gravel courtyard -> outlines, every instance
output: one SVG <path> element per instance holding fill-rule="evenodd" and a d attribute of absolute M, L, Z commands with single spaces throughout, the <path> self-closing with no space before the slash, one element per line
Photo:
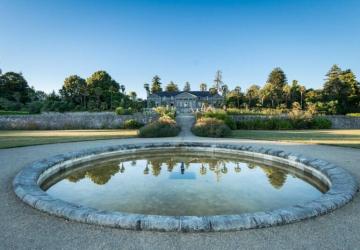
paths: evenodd
<path fill-rule="evenodd" d="M 245 249 L 354 249 L 360 246 L 360 218 L 359 214 L 360 200 L 358 194 L 352 202 L 330 214 L 312 219 L 288 225 L 269 228 L 244 231 L 220 233 L 170 233 L 122 230 L 78 223 L 50 216 L 29 207 L 21 202 L 15 195 L 12 189 L 12 180 L 24 165 L 36 160 L 65 152 L 108 145 L 171 140 L 175 141 L 198 140 L 211 142 L 215 141 L 228 142 L 281 149 L 285 151 L 300 153 L 309 157 L 324 159 L 343 167 L 353 173 L 360 181 L 360 150 L 356 149 L 327 146 L 232 139 L 204 139 L 191 136 L 184 131 L 181 136 L 175 138 L 151 139 L 139 139 L 141 138 L 94 141 L 33 146 L 0 150 L 0 181 L 1 185 L 0 194 L 1 203 L 0 210 L 1 225 L 0 244 L 0 249 L 126 249 Z"/>

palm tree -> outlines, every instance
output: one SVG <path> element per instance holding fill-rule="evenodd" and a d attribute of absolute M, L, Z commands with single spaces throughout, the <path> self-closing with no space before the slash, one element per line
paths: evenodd
<path fill-rule="evenodd" d="M 301 109 L 303 109 L 303 96 L 306 91 L 305 85 L 304 87 L 303 85 L 299 87 L 299 89 L 301 97 Z"/>
<path fill-rule="evenodd" d="M 120 88 L 123 94 L 125 93 L 125 86 L 124 85 L 120 85 Z"/>
<path fill-rule="evenodd" d="M 260 93 L 260 88 L 259 86 L 254 84 L 255 85 L 251 85 L 247 91 L 247 93 L 246 93 L 249 103 L 248 102 L 249 107 L 251 107 L 251 103 L 253 99 L 254 98 L 259 97 Z"/>
<path fill-rule="evenodd" d="M 237 104 L 238 109 L 240 105 L 240 101 L 241 87 L 240 86 L 236 86 L 234 90 L 235 94 L 236 92 Z"/>
<path fill-rule="evenodd" d="M 150 91 L 150 85 L 147 83 L 144 84 L 144 88 L 146 91 L 147 95 L 149 95 Z"/>
<path fill-rule="evenodd" d="M 291 88 L 287 83 L 283 88 L 283 92 L 285 97 L 285 102 L 287 108 L 288 106 L 288 100 L 290 96 L 291 92 Z"/>
<path fill-rule="evenodd" d="M 205 83 L 201 83 L 200 86 L 200 91 L 207 91 L 207 84 Z"/>

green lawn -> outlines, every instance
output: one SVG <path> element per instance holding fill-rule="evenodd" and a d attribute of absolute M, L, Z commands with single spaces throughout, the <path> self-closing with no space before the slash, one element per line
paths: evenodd
<path fill-rule="evenodd" d="M 231 136 L 233 138 L 249 139 L 264 140 L 279 141 L 298 142 L 305 143 L 320 144 L 340 146 L 347 147 L 360 148 L 360 130 L 288 130 L 284 131 L 264 130 L 234 130 Z"/>
<path fill-rule="evenodd" d="M 118 130 L 22 130 L 0 131 L 0 148 L 7 148 L 24 146 L 46 144 L 52 143 L 67 142 L 84 141 L 88 140 L 111 139 L 137 137 L 137 130 L 132 130 L 120 129 Z"/>

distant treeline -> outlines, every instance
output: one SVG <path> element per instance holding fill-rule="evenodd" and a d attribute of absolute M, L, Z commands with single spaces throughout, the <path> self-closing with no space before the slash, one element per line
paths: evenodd
<path fill-rule="evenodd" d="M 360 112 L 360 85 L 351 69 L 343 70 L 335 64 L 329 71 L 321 89 L 307 89 L 295 79 L 289 85 L 285 72 L 280 68 L 275 68 L 270 74 L 265 84 L 261 87 L 255 84 L 250 86 L 246 91 L 242 91 L 241 86 L 236 86 L 232 91 L 223 81 L 221 71 L 217 71 L 213 84 L 209 86 L 205 83 L 200 83 L 199 90 L 222 94 L 225 100 L 224 105 L 231 108 L 239 108 L 260 109 L 264 108 L 281 109 L 289 109 L 295 106 L 305 109 L 330 114 L 337 114 L 356 113 Z M 135 92 L 125 93 L 125 86 L 118 83 L 105 71 L 97 71 L 86 79 L 73 75 L 66 78 L 62 87 L 59 91 L 48 94 L 30 87 L 21 73 L 9 72 L 2 74 L 0 70 L 0 110 L 11 111 L 28 111 L 32 113 L 38 113 L 42 111 L 56 111 L 60 112 L 71 111 L 111 111 L 118 107 L 134 111 L 139 111 L 146 106 L 146 101 L 139 99 Z M 179 86 L 171 80 L 163 89 L 160 76 L 155 75 L 150 84 L 145 83 L 144 88 L 148 94 L 163 91 L 179 91 Z M 185 82 L 183 91 L 191 91 L 190 82 Z"/>

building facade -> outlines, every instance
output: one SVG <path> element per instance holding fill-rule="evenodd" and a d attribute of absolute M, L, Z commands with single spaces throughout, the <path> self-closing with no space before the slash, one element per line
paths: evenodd
<path fill-rule="evenodd" d="M 213 94 L 208 91 L 186 91 L 172 92 L 162 91 L 164 92 L 153 93 L 149 95 L 147 99 L 148 107 L 167 106 L 176 108 L 177 112 L 184 113 L 188 113 L 200 110 L 206 106 L 219 107 L 222 105 L 224 100 L 222 96 L 218 94 Z"/>

